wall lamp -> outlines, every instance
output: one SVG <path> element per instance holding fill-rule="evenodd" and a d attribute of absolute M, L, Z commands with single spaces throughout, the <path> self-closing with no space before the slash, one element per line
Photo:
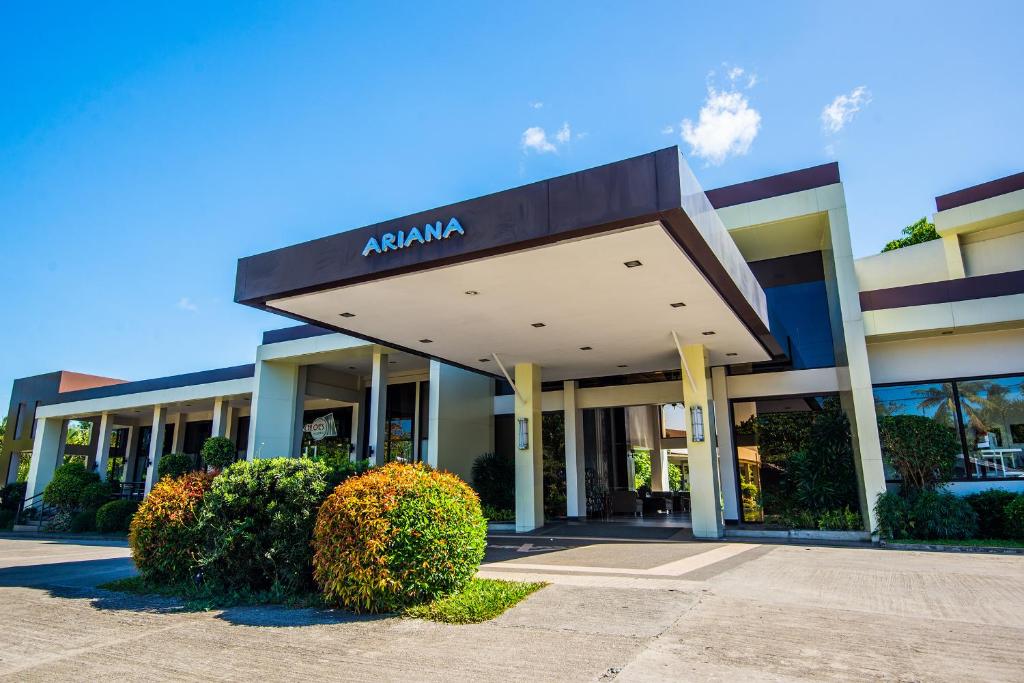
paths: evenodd
<path fill-rule="evenodd" d="M 704 420 L 702 406 L 697 405 L 690 408 L 690 429 L 689 440 L 695 442 L 702 442 L 705 440 L 704 431 Z"/>
<path fill-rule="evenodd" d="M 529 418 L 525 417 L 522 417 L 517 419 L 518 435 L 517 445 L 519 450 L 525 450 L 529 448 Z"/>

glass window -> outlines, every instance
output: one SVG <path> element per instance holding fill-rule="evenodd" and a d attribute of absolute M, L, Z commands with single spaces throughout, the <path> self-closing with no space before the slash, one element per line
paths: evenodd
<path fill-rule="evenodd" d="M 410 463 L 413 458 L 413 442 L 414 434 L 413 425 L 415 417 L 416 401 L 416 383 L 411 382 L 402 384 L 388 385 L 387 390 L 387 407 L 385 428 L 387 433 L 385 460 L 389 462 L 400 458 Z"/>
<path fill-rule="evenodd" d="M 961 421 L 972 468 L 976 476 L 981 478 L 998 477 L 1024 478 L 1024 377 L 1014 377 L 961 381 L 956 383 L 959 400 Z"/>
<path fill-rule="evenodd" d="M 685 411 L 682 403 L 674 403 L 661 406 L 661 422 L 662 438 L 683 438 L 686 436 L 685 415 Z"/>
<path fill-rule="evenodd" d="M 957 429 L 957 406 L 953 382 L 893 386 L 875 388 L 874 393 L 876 412 L 878 416 L 915 415 L 927 417 L 953 430 Z M 964 456 L 961 452 L 957 454 L 954 466 L 954 478 L 966 478 L 967 468 Z M 898 480 L 898 474 L 886 463 L 886 479 L 893 481 Z"/>
<path fill-rule="evenodd" d="M 795 397 L 733 403 L 734 431 L 743 522 L 817 529 L 824 514 L 849 510 L 854 513 L 859 512 L 859 498 L 849 422 L 836 396 Z"/>
<path fill-rule="evenodd" d="M 835 365 L 835 357 L 827 295 L 824 280 L 764 288 L 771 332 L 791 357 L 793 369 L 831 367 Z"/>

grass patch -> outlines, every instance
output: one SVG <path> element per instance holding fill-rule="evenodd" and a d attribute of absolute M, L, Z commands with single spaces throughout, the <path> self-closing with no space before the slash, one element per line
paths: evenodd
<path fill-rule="evenodd" d="M 972 547 L 1024 548 L 1024 541 L 1003 539 L 936 539 L 932 540 L 910 539 L 897 539 L 890 543 L 924 545 L 940 545 Z"/>
<path fill-rule="evenodd" d="M 293 594 L 278 590 L 256 592 L 252 591 L 217 591 L 207 587 L 198 587 L 190 585 L 166 585 L 151 583 L 139 575 L 102 583 L 98 587 L 105 590 L 144 596 L 156 596 L 183 600 L 185 610 L 191 611 L 203 611 L 243 606 L 278 605 L 294 608 L 326 608 L 325 604 L 318 593 Z"/>
<path fill-rule="evenodd" d="M 409 608 L 404 612 L 406 616 L 453 624 L 479 623 L 496 617 L 547 584 L 543 583 L 533 583 L 474 578 L 461 592 L 421 605 Z"/>

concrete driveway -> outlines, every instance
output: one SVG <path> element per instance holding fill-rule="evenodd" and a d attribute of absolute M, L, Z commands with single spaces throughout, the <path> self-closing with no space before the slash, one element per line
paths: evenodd
<path fill-rule="evenodd" d="M 731 543 L 656 543 L 494 537 L 482 575 L 548 581 L 552 584 L 493 622 L 471 626 L 450 626 L 397 618 L 361 618 L 338 612 L 259 607 L 187 614 L 174 601 L 141 599 L 100 591 L 93 586 L 134 571 L 124 545 L 0 539 L 0 678 L 12 680 L 285 680 L 302 679 L 371 680 L 675 680 L 1024 680 L 1024 556 L 962 555 L 882 550 Z"/>

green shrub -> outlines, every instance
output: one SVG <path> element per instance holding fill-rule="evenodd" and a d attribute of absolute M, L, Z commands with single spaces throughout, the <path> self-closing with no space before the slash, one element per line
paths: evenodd
<path fill-rule="evenodd" d="M 225 437 L 209 437 L 203 444 L 201 450 L 201 455 L 205 464 L 209 467 L 220 470 L 232 464 L 237 459 L 237 450 L 233 442 L 229 439 Z"/>
<path fill-rule="evenodd" d="M 884 458 L 899 473 L 903 495 L 910 497 L 917 491 L 932 490 L 951 478 L 957 454 L 961 452 L 961 444 L 955 430 L 927 417 L 916 415 L 890 415 L 878 418 L 879 435 Z"/>
<path fill-rule="evenodd" d="M 309 459 L 277 458 L 235 462 L 217 477 L 205 498 L 200 518 L 200 527 L 204 542 L 202 565 L 205 581 L 228 590 L 279 590 L 295 592 L 312 587 L 311 574 L 312 549 L 310 543 L 318 509 L 326 494 L 327 466 Z"/>
<path fill-rule="evenodd" d="M 75 459 L 57 467 L 52 479 L 44 490 L 43 499 L 45 503 L 65 510 L 73 510 L 81 507 L 83 494 L 89 485 L 100 482 L 98 474 L 88 471 L 81 460 Z"/>
<path fill-rule="evenodd" d="M 827 511 L 820 516 L 818 523 L 819 530 L 823 530 L 854 531 L 863 529 L 863 521 L 860 514 L 851 510 L 848 506 L 842 509 Z"/>
<path fill-rule="evenodd" d="M 0 509 L 0 529 L 8 530 L 13 528 L 16 512 L 11 510 L 4 509 Z"/>
<path fill-rule="evenodd" d="M 84 509 L 74 513 L 70 520 L 68 531 L 75 533 L 91 532 L 96 530 L 95 522 L 96 518 L 96 508 Z"/>
<path fill-rule="evenodd" d="M 127 532 L 133 516 L 138 509 L 140 504 L 136 501 L 122 499 L 107 502 L 98 509 L 95 516 L 96 528 L 100 533 L 108 533 Z"/>
<path fill-rule="evenodd" d="M 7 485 L 0 489 L 0 510 L 15 512 L 19 509 L 21 503 L 24 499 L 27 485 L 24 481 Z"/>
<path fill-rule="evenodd" d="M 490 521 L 514 521 L 515 517 L 514 511 L 510 509 L 500 509 L 487 505 L 482 505 L 481 508 L 484 518 Z"/>
<path fill-rule="evenodd" d="M 330 492 L 349 477 L 359 475 L 370 469 L 370 461 L 366 459 L 358 460 L 353 462 L 347 455 L 349 449 L 345 448 L 343 457 L 334 454 L 341 449 L 330 449 L 325 452 L 321 448 L 314 460 L 322 463 L 328 468 L 326 492 Z"/>
<path fill-rule="evenodd" d="M 191 580 L 199 561 L 200 539 L 196 517 L 202 506 L 204 493 L 209 490 L 212 477 L 205 473 L 191 472 L 176 478 L 166 478 L 159 481 L 139 507 L 130 524 L 129 543 L 134 563 L 146 580 L 162 584 L 176 584 Z"/>
<path fill-rule="evenodd" d="M 961 497 L 947 492 L 923 491 L 911 501 L 911 518 L 915 538 L 926 539 L 966 539 L 975 537 L 978 527 L 977 515 L 969 504 Z"/>
<path fill-rule="evenodd" d="M 1018 494 L 1001 489 L 994 488 L 964 497 L 966 501 L 978 516 L 978 538 L 1009 539 L 1009 530 L 1007 524 L 1006 509 L 1007 505 L 1017 498 Z"/>
<path fill-rule="evenodd" d="M 476 493 L 457 476 L 434 471 L 422 465 L 392 463 L 346 481 L 329 496 L 321 508 L 314 533 L 314 576 L 327 601 L 359 612 L 394 611 L 453 593 L 468 585 L 483 558 L 486 541 L 486 525 Z"/>
<path fill-rule="evenodd" d="M 514 460 L 511 456 L 494 453 L 486 453 L 476 458 L 474 462 L 471 474 L 474 488 L 479 495 L 481 502 L 494 508 L 501 509 L 515 509 L 515 467 Z"/>
<path fill-rule="evenodd" d="M 1018 495 L 1014 500 L 1008 503 L 1004 510 L 1008 534 L 1014 539 L 1024 540 L 1024 495 Z"/>
<path fill-rule="evenodd" d="M 910 511 L 910 502 L 902 496 L 892 492 L 886 492 L 878 496 L 875 506 L 875 511 L 878 527 L 875 531 L 885 540 L 895 540 L 912 537 L 912 527 Z"/>
<path fill-rule="evenodd" d="M 82 492 L 79 498 L 79 506 L 84 509 L 95 511 L 103 505 L 110 501 L 113 494 L 113 488 L 109 483 L 97 481 L 89 484 L 83 488 Z"/>
<path fill-rule="evenodd" d="M 159 460 L 158 467 L 158 478 L 162 479 L 166 477 L 176 478 L 194 470 L 195 468 L 192 458 L 186 454 L 176 453 L 164 454 Z"/>

